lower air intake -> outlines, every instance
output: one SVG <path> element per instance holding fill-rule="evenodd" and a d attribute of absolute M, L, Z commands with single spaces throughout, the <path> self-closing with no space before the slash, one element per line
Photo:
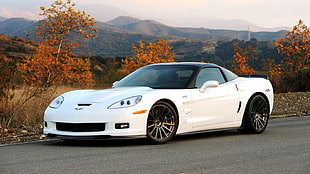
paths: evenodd
<path fill-rule="evenodd" d="M 56 129 L 62 131 L 79 132 L 87 132 L 104 131 L 105 129 L 105 123 L 63 123 L 57 122 L 56 125 Z"/>

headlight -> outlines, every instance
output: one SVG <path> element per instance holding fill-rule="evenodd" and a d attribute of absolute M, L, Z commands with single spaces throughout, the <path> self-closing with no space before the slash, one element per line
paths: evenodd
<path fill-rule="evenodd" d="M 142 96 L 132 96 L 134 97 L 130 97 L 119 101 L 114 103 L 107 108 L 109 109 L 116 109 L 130 107 L 134 106 L 140 102 L 142 98 Z"/>
<path fill-rule="evenodd" d="M 51 108 L 52 108 L 56 109 L 60 107 L 64 100 L 64 97 L 62 96 L 60 96 L 58 97 L 52 101 L 50 105 L 48 106 Z"/>

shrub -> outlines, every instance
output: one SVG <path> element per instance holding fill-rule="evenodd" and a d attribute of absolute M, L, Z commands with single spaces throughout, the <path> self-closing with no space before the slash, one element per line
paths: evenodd
<path fill-rule="evenodd" d="M 306 68 L 295 72 L 281 72 L 283 73 L 273 74 L 270 78 L 270 80 L 274 88 L 275 93 L 297 92 L 300 91 L 310 91 L 310 68 Z"/>

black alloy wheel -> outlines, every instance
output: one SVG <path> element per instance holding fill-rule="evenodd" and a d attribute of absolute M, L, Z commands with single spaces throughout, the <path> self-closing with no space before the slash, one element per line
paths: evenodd
<path fill-rule="evenodd" d="M 175 110 L 169 103 L 161 101 L 155 103 L 150 110 L 147 121 L 147 137 L 152 143 L 157 144 L 165 143 L 169 141 L 176 133 L 178 125 L 178 118 L 177 114 Z"/>
<path fill-rule="evenodd" d="M 239 131 L 246 133 L 256 133 L 258 134 L 263 132 L 266 128 L 268 123 L 269 117 L 269 111 L 270 113 L 269 105 L 265 98 L 261 95 L 257 95 L 253 97 L 252 98 L 246 108 L 244 115 L 242 129 Z"/>

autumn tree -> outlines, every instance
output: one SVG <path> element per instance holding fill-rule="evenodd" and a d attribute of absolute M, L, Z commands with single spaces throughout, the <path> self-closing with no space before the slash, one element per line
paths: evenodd
<path fill-rule="evenodd" d="M 289 72 L 295 72 L 306 67 L 309 67 L 310 47 L 310 32 L 308 27 L 304 24 L 302 20 L 299 20 L 298 24 L 293 27 L 292 31 L 288 31 L 286 34 L 285 38 L 280 39 L 276 42 L 276 46 L 278 51 L 282 56 L 283 54 L 284 59 L 282 62 L 282 71 Z"/>
<path fill-rule="evenodd" d="M 158 63 L 170 62 L 174 62 L 174 53 L 170 50 L 172 50 L 172 47 L 168 45 L 168 41 L 166 40 L 161 40 L 156 43 L 148 42 L 144 43 L 140 42 L 138 47 L 134 45 L 132 47 L 134 54 L 130 57 L 122 61 L 123 65 L 120 71 L 121 74 L 126 75 L 135 70 L 141 67 L 149 64 Z"/>
<path fill-rule="evenodd" d="M 257 60 L 257 57 L 254 56 L 257 54 L 255 49 L 250 45 L 247 48 L 243 49 L 236 44 L 238 43 L 233 43 L 234 51 L 235 51 L 234 58 L 235 59 L 232 63 L 233 69 L 234 72 L 240 75 L 246 75 L 253 74 L 255 73 L 254 69 L 249 67 L 248 62 L 250 59 L 255 60 Z"/>
<path fill-rule="evenodd" d="M 95 23 L 94 18 L 92 18 L 83 11 L 74 10 L 75 4 L 68 0 L 65 3 L 60 0 L 56 0 L 51 6 L 50 8 L 41 7 L 42 13 L 40 14 L 44 19 L 40 21 L 35 31 L 37 37 L 40 42 L 36 52 L 33 56 L 29 56 L 13 66 L 11 66 L 12 62 L 7 57 L 1 57 L 1 66 L 5 66 L 7 71 L 5 72 L 1 70 L 2 74 L 5 73 L 5 78 L 1 78 L 3 81 L 3 88 L 1 85 L 1 126 L 9 127 L 16 115 L 19 115 L 23 108 L 29 101 L 34 100 L 38 96 L 43 99 L 52 96 L 54 90 L 49 90 L 54 85 L 61 84 L 90 85 L 93 83 L 92 74 L 90 70 L 90 60 L 78 58 L 78 56 L 73 53 L 74 49 L 79 48 L 81 39 L 96 37 L 93 33 L 97 31 L 93 26 Z M 14 70 L 18 69 L 24 79 L 25 85 L 20 87 L 21 94 L 16 97 L 14 95 L 14 85 L 8 80 L 15 72 L 10 70 L 10 66 Z M 45 101 L 47 106 L 50 101 Z"/>
<path fill-rule="evenodd" d="M 268 59 L 262 59 L 262 69 L 265 73 L 266 71 L 269 76 L 270 76 L 274 74 L 278 74 L 281 70 L 281 66 L 277 64 L 275 64 L 275 60 L 270 58 L 266 58 Z"/>
<path fill-rule="evenodd" d="M 95 23 L 94 18 L 92 18 L 83 11 L 74 10 L 75 4 L 68 0 L 65 3 L 60 0 L 56 0 L 51 6 L 50 8 L 41 7 L 42 13 L 39 14 L 44 17 L 44 18 L 36 28 L 36 36 L 41 42 L 37 52 L 34 56 L 26 58 L 23 62 L 18 65 L 19 70 L 23 72 L 23 78 L 28 85 L 47 87 L 57 84 L 67 84 L 88 85 L 93 83 L 92 74 L 90 71 L 90 59 L 83 60 L 73 53 L 73 50 L 79 47 L 82 38 L 92 38 L 96 36 L 92 33 L 98 30 L 92 27 Z"/>
<path fill-rule="evenodd" d="M 293 26 L 292 30 L 287 32 L 284 38 L 279 39 L 275 44 L 278 51 L 283 57 L 281 63 L 274 68 L 271 73 L 273 75 L 271 79 L 273 85 L 276 92 L 284 92 L 305 91 L 309 91 L 310 87 L 310 69 L 309 65 L 310 49 L 310 32 L 308 27 L 300 19 L 297 25 Z"/>
<path fill-rule="evenodd" d="M 6 122 L 7 124 L 10 119 L 12 117 L 8 114 L 12 108 L 10 104 L 14 96 L 14 92 L 10 89 L 14 89 L 15 84 L 13 81 L 15 74 L 16 76 L 17 71 L 16 67 L 16 63 L 14 60 L 2 55 L 0 55 L 0 104 L 0 126 L 2 127 L 6 126 Z"/>

